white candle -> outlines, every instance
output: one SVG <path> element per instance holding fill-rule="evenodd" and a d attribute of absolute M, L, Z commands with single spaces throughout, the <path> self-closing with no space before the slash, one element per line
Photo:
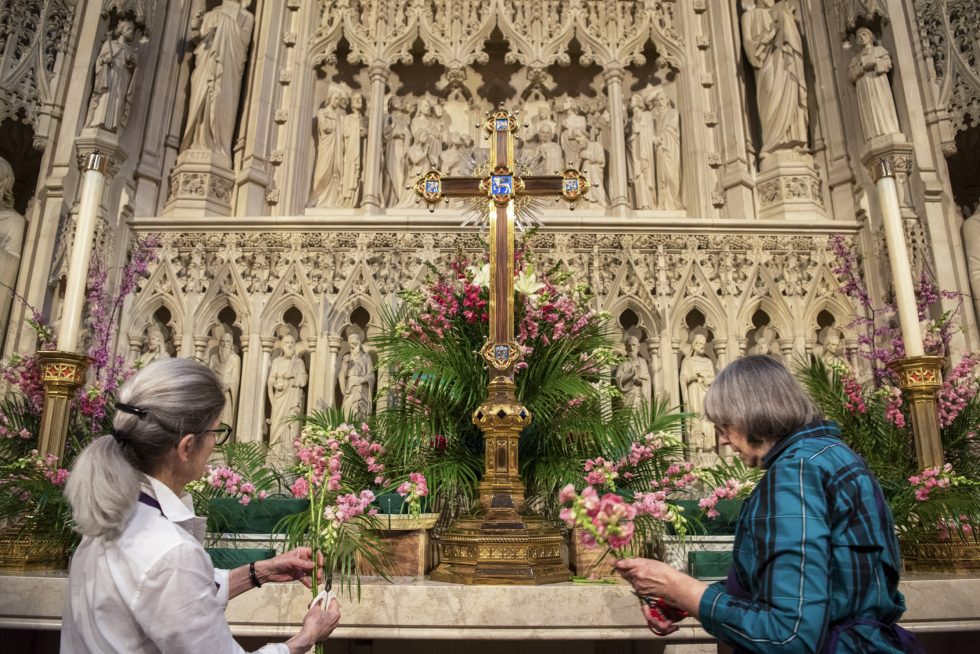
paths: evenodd
<path fill-rule="evenodd" d="M 911 265 L 906 243 L 900 208 L 898 192 L 891 163 L 880 159 L 874 166 L 873 173 L 876 185 L 877 195 L 881 209 L 896 299 L 897 310 L 907 357 L 924 356 L 923 342 L 913 284 Z"/>
<path fill-rule="evenodd" d="M 67 352 L 73 352 L 77 350 L 81 326 L 86 284 L 97 219 L 105 182 L 105 175 L 108 165 L 108 160 L 103 154 L 93 153 L 88 157 L 83 175 L 79 204 L 79 209 L 69 265 L 64 302 L 58 335 L 58 349 Z"/>

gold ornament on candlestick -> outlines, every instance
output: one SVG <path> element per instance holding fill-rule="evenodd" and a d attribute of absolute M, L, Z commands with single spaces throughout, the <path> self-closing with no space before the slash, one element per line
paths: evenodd
<path fill-rule="evenodd" d="M 481 351 L 490 371 L 487 400 L 475 410 L 472 419 L 485 435 L 485 471 L 479 487 L 480 512 L 462 518 L 440 535 L 441 563 L 431 575 L 434 580 L 470 584 L 541 584 L 567 580 L 571 574 L 560 558 L 562 539 L 560 532 L 543 518 L 525 513 L 524 485 L 519 475 L 518 450 L 520 432 L 531 423 L 532 415 L 517 399 L 514 381 L 514 366 L 521 360 L 521 351 L 514 338 L 514 230 L 518 219 L 515 201 L 534 196 L 559 197 L 574 206 L 593 186 L 581 172 L 570 167 L 550 176 L 525 175 L 515 160 L 514 132 L 520 127 L 515 115 L 502 109 L 489 113 L 482 127 L 491 141 L 488 174 L 478 177 L 448 177 L 433 169 L 420 176 L 414 186 L 417 195 L 432 208 L 447 198 L 480 198 L 478 210 L 489 224 L 490 246 L 490 299 L 489 304 L 490 338 Z"/>
<path fill-rule="evenodd" d="M 888 365 L 898 376 L 900 386 L 907 399 L 910 411 L 918 465 L 920 469 L 944 466 L 944 456 L 939 429 L 936 394 L 942 385 L 942 368 L 945 358 L 937 356 L 916 356 L 893 361 Z"/>

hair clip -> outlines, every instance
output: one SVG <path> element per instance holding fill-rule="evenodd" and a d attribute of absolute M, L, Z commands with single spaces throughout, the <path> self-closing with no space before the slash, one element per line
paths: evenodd
<path fill-rule="evenodd" d="M 142 419 L 148 415 L 148 410 L 143 409 L 129 404 L 118 402 L 115 405 L 117 410 L 134 415 Z"/>

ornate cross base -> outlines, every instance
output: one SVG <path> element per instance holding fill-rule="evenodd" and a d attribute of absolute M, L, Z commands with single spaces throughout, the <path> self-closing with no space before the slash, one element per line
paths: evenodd
<path fill-rule="evenodd" d="M 164 215 L 230 216 L 232 212 L 232 195 L 234 187 L 234 175 L 227 158 L 206 150 L 186 150 L 180 154 L 171 174 L 169 198 L 164 209 Z"/>
<path fill-rule="evenodd" d="M 816 173 L 811 155 L 792 151 L 780 151 L 769 154 L 763 159 L 757 181 L 758 202 L 760 207 L 759 214 L 760 219 L 807 219 L 824 218 L 825 214 L 820 177 Z"/>
<path fill-rule="evenodd" d="M 944 361 L 943 357 L 933 356 L 919 356 L 901 359 L 891 362 L 888 366 L 897 373 L 902 391 L 906 396 L 910 409 L 918 465 L 921 469 L 943 465 L 944 460 L 939 428 L 936 399 L 936 393 L 942 385 L 941 369 Z"/>
<path fill-rule="evenodd" d="M 45 391 L 39 448 L 41 454 L 53 454 L 59 457 L 63 457 L 70 415 L 70 403 L 75 392 L 84 382 L 90 359 L 85 355 L 71 352 L 53 351 L 40 351 L 36 355 L 40 365 L 42 381 Z"/>
<path fill-rule="evenodd" d="M 514 381 L 502 374 L 490 381 L 488 399 L 473 413 L 473 421 L 485 434 L 485 474 L 479 488 L 481 512 L 460 519 L 439 537 L 441 563 L 431 576 L 433 580 L 467 584 L 496 584 L 529 585 L 567 581 L 571 573 L 561 560 L 562 537 L 557 527 L 538 516 L 524 515 L 524 487 L 518 472 L 518 441 L 520 433 L 531 421 L 531 413 L 516 400 Z"/>

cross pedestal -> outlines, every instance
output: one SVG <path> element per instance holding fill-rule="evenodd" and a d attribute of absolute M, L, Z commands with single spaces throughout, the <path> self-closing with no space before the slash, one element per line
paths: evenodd
<path fill-rule="evenodd" d="M 515 398 L 514 367 L 521 357 L 521 350 L 514 338 L 514 199 L 521 195 L 558 196 L 573 204 L 592 186 L 582 173 L 570 167 L 552 176 L 520 176 L 515 175 L 514 134 L 519 125 L 514 115 L 500 109 L 489 114 L 483 126 L 491 141 L 488 177 L 447 177 L 435 170 L 427 172 L 415 183 L 415 191 L 430 207 L 447 198 L 486 198 L 490 233 L 490 336 L 481 353 L 491 371 L 487 400 L 475 410 L 472 420 L 483 431 L 485 442 L 485 472 L 479 488 L 480 511 L 460 519 L 440 536 L 441 562 L 431 575 L 433 580 L 469 584 L 543 584 L 567 580 L 571 574 L 561 560 L 562 536 L 557 528 L 540 517 L 525 511 L 524 486 L 519 476 L 518 447 L 520 433 L 532 420 L 531 413 Z"/>

